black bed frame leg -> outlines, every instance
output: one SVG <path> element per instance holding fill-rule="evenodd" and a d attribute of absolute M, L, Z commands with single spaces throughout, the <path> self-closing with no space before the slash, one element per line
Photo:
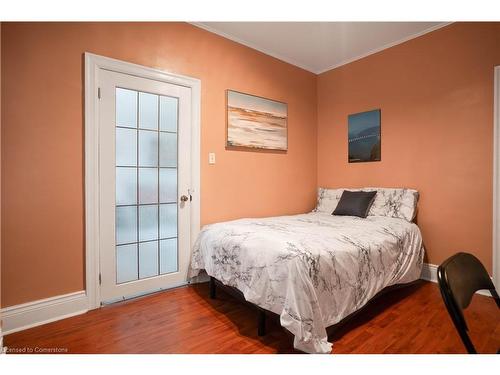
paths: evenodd
<path fill-rule="evenodd" d="M 209 284 L 209 294 L 211 299 L 215 299 L 216 297 L 216 288 L 215 279 L 212 277 L 210 277 Z"/>
<path fill-rule="evenodd" d="M 258 312 L 258 336 L 264 336 L 266 333 L 266 316 L 264 311 L 259 309 Z"/>

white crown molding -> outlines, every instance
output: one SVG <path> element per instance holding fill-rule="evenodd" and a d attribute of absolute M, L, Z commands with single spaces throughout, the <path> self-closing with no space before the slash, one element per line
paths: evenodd
<path fill-rule="evenodd" d="M 205 30 L 211 33 L 216 34 L 220 36 L 238 43 L 263 53 L 284 62 L 316 74 L 315 69 L 311 67 L 294 60 L 275 53 L 265 48 L 263 48 L 255 44 L 225 33 L 199 22 L 188 22 L 192 25 Z"/>
<path fill-rule="evenodd" d="M 35 301 L 3 308 L 1 311 L 3 323 L 3 335 L 5 335 L 37 326 L 88 312 L 88 300 L 85 291 L 76 292 Z"/>
<path fill-rule="evenodd" d="M 437 272 L 438 266 L 433 264 L 424 263 L 423 266 L 420 278 L 421 279 L 435 283 L 437 283 L 438 282 L 437 277 Z M 486 296 L 491 297 L 491 294 L 486 290 L 480 290 L 475 293 Z"/>
<path fill-rule="evenodd" d="M 351 58 L 330 66 L 324 69 L 319 70 L 307 65 L 273 52 L 265 48 L 263 48 L 255 44 L 218 30 L 199 22 L 190 22 L 190 24 L 238 43 L 253 49 L 290 64 L 318 75 L 342 66 L 361 59 L 384 50 L 439 29 L 454 23 L 452 22 L 444 22 L 428 28 L 400 39 Z"/>
<path fill-rule="evenodd" d="M 335 64 L 325 69 L 320 70 L 314 73 L 318 75 L 350 63 L 364 58 L 371 55 L 392 47 L 403 43 L 421 36 L 439 29 L 449 25 L 454 22 L 444 22 L 408 36 L 382 46 L 371 50 L 363 54 L 357 56 L 350 59 L 345 60 L 337 64 Z"/>

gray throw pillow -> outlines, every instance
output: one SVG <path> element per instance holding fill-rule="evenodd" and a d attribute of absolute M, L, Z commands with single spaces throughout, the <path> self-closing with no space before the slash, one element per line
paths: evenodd
<path fill-rule="evenodd" d="M 371 205 L 377 193 L 376 191 L 351 191 L 345 190 L 342 195 L 337 206 L 332 214 L 342 216 L 355 216 L 363 218 L 366 218 L 369 211 Z"/>

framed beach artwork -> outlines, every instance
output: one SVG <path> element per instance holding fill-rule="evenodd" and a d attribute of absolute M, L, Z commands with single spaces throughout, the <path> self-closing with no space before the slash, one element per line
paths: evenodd
<path fill-rule="evenodd" d="M 230 148 L 235 147 L 286 151 L 288 146 L 287 137 L 287 104 L 281 102 L 231 90 L 226 90 L 227 116 L 227 131 L 226 146 Z"/>
<path fill-rule="evenodd" d="M 379 161 L 381 160 L 381 113 L 380 109 L 348 115 L 348 159 L 349 163 Z"/>

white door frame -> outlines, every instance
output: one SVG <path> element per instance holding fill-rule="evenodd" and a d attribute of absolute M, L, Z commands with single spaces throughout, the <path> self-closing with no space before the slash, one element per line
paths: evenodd
<path fill-rule="evenodd" d="M 494 150 L 493 159 L 493 263 L 492 265 L 493 281 L 498 290 L 500 287 L 500 169 L 500 103 L 500 66 L 496 66 L 494 70 L 494 123 L 493 144 Z"/>
<path fill-rule="evenodd" d="M 99 283 L 99 256 L 100 252 L 99 235 L 99 200 L 99 135 L 98 126 L 99 122 L 98 103 L 98 74 L 100 69 L 112 71 L 183 86 L 191 88 L 191 175 L 192 187 L 190 191 L 193 199 L 190 205 L 191 224 L 190 233 L 190 250 L 192 248 L 200 229 L 200 129 L 201 83 L 199 79 L 174 74 L 151 68 L 93 54 L 85 52 L 85 230 L 86 292 L 89 310 L 100 307 L 101 301 Z"/>

